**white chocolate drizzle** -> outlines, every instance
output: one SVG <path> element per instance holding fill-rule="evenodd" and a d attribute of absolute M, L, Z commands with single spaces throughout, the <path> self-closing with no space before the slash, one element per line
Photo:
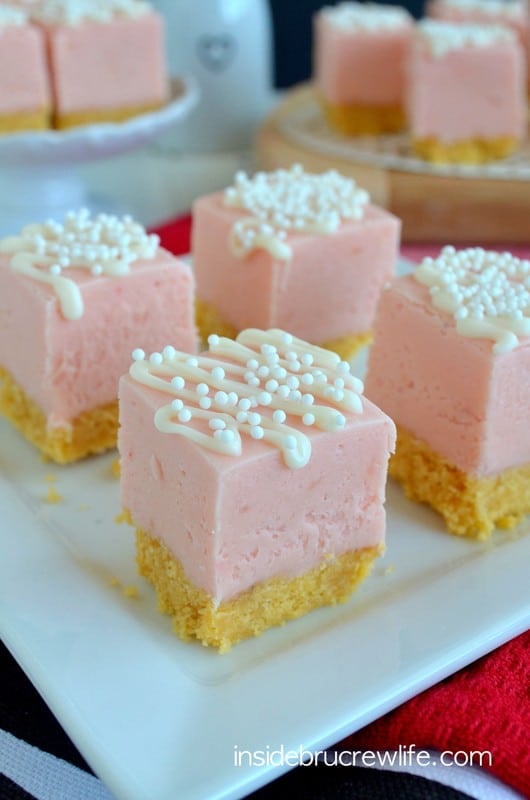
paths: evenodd
<path fill-rule="evenodd" d="M 108 22 L 118 17 L 137 18 L 152 10 L 151 4 L 142 0 L 40 0 L 31 14 L 35 19 L 45 23 L 75 26 L 87 21 L 103 23 Z"/>
<path fill-rule="evenodd" d="M 293 251 L 286 241 L 288 233 L 301 233 L 332 234 L 339 228 L 343 220 L 360 220 L 370 199 L 368 193 L 357 186 L 354 180 L 343 177 L 334 170 L 320 175 L 306 173 L 300 165 L 295 165 L 289 170 L 279 170 L 269 173 L 259 172 L 251 178 L 241 171 L 236 175 L 234 186 L 227 188 L 224 194 L 224 205 L 241 209 L 249 214 L 234 222 L 230 233 L 229 246 L 236 257 L 243 258 L 255 249 L 265 249 L 277 260 L 290 260 Z"/>
<path fill-rule="evenodd" d="M 519 259 L 508 253 L 499 253 L 471 247 L 457 252 L 453 246 L 446 246 L 436 259 L 426 258 L 417 267 L 414 274 L 416 280 L 429 288 L 433 305 L 453 316 L 457 332 L 466 337 L 491 339 L 495 342 L 493 352 L 499 354 L 511 351 L 521 343 L 519 337 L 530 337 L 530 260 Z"/>
<path fill-rule="evenodd" d="M 154 426 L 161 432 L 181 435 L 206 448 L 221 454 L 237 456 L 242 454 L 242 433 L 279 448 L 288 467 L 301 468 L 307 464 L 311 455 L 311 441 L 302 428 L 313 426 L 325 431 L 337 431 L 345 427 L 346 419 L 342 411 L 360 415 L 363 411 L 362 397 L 363 383 L 350 373 L 350 365 L 333 352 L 311 345 L 280 330 L 247 329 L 239 334 L 236 341 L 214 335 L 209 336 L 209 353 L 193 357 L 168 346 L 160 353 L 154 353 L 147 357 L 141 349 L 133 351 L 130 375 L 141 384 L 173 396 L 173 400 L 155 411 Z"/>
<path fill-rule="evenodd" d="M 411 17 L 405 9 L 400 7 L 371 3 L 344 2 L 334 6 L 324 7 L 321 12 L 333 25 L 343 30 L 354 31 L 372 32 L 400 28 L 411 23 Z"/>
<path fill-rule="evenodd" d="M 526 10 L 524 0 L 441 0 L 438 5 L 466 13 L 477 13 L 484 17 L 514 19 L 520 19 L 522 20 L 526 18 Z"/>
<path fill-rule="evenodd" d="M 417 33 L 419 40 L 427 49 L 434 58 L 440 58 L 452 51 L 470 48 L 486 48 L 499 43 L 516 41 L 516 36 L 513 30 L 502 25 L 490 24 L 450 22 L 432 19 L 420 21 L 417 26 Z"/>
<path fill-rule="evenodd" d="M 68 212 L 63 223 L 53 220 L 24 227 L 19 235 L 0 239 L 0 254 L 12 254 L 10 265 L 12 270 L 36 280 L 51 285 L 57 295 L 63 316 L 69 320 L 79 319 L 84 314 L 84 305 L 80 285 L 62 272 L 74 269 L 90 270 L 93 276 L 120 277 L 130 273 L 130 264 L 139 259 L 153 259 L 160 243 L 157 235 L 148 235 L 143 227 L 127 216 L 120 218 L 104 214 L 92 218 L 86 208 L 76 212 Z"/>
<path fill-rule="evenodd" d="M 0 31 L 2 28 L 15 27 L 19 27 L 23 26 L 27 23 L 28 17 L 27 13 L 24 10 L 17 7 L 7 5 L 5 6 L 0 5 Z"/>

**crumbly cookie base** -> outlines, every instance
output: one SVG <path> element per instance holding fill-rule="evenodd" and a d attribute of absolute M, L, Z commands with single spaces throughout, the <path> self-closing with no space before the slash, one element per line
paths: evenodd
<path fill-rule="evenodd" d="M 235 327 L 226 321 L 214 306 L 200 299 L 196 299 L 196 323 L 201 339 L 206 342 L 210 333 L 225 337 L 234 339 L 239 332 Z M 345 360 L 349 360 L 363 347 L 372 342 L 372 332 L 354 333 L 318 344 L 324 348 L 335 352 Z"/>
<path fill-rule="evenodd" d="M 57 463 L 64 464 L 78 460 L 91 454 L 100 453 L 116 446 L 118 426 L 118 405 L 117 401 L 104 405 L 83 413 L 74 419 L 68 427 L 48 427 L 46 416 L 36 403 L 27 396 L 23 390 L 14 380 L 8 371 L 0 366 L 0 413 L 49 459 Z"/>
<path fill-rule="evenodd" d="M 324 114 L 329 126 L 341 134 L 350 136 L 367 135 L 374 135 L 400 132 L 406 128 L 406 116 L 403 108 L 399 105 L 381 106 L 371 106 L 359 104 L 332 104 L 321 98 L 320 99 Z"/>
<path fill-rule="evenodd" d="M 193 585 L 185 575 L 182 565 L 168 550 L 165 545 L 140 528 L 136 528 L 137 562 L 140 574 L 153 584 L 156 592 L 160 611 L 171 616 L 175 633 L 185 641 L 196 639 L 206 646 L 217 648 L 222 654 L 239 641 L 261 635 L 265 630 L 301 616 L 319 607 L 345 602 L 356 588 L 370 573 L 373 563 L 383 552 L 383 547 L 371 547 L 348 553 L 336 558 L 331 557 L 303 575 L 294 578 L 276 577 L 261 583 L 233 598 L 216 606 L 212 598 L 203 590 Z M 129 522 L 133 523 L 129 514 L 125 512 Z"/>
<path fill-rule="evenodd" d="M 26 131 L 45 130 L 50 128 L 50 116 L 46 108 L 29 112 L 20 112 L 5 114 L 0 114 L 0 134 L 11 134 Z"/>
<path fill-rule="evenodd" d="M 413 501 L 428 504 L 442 515 L 449 531 L 456 535 L 482 540 L 489 538 L 495 528 L 509 529 L 514 527 L 524 515 L 530 513 L 530 464 L 501 472 L 497 476 L 480 478 L 463 472 L 432 449 L 429 445 L 399 426 L 396 451 L 389 461 L 389 474 L 401 483 L 408 498 Z"/>
<path fill-rule="evenodd" d="M 129 107 L 122 107 L 103 109 L 82 110 L 68 113 L 64 113 L 56 112 L 54 120 L 54 127 L 58 129 L 62 129 L 98 123 L 111 122 L 117 123 L 125 121 L 142 114 L 154 111 L 162 107 L 163 103 L 155 103 Z"/>
<path fill-rule="evenodd" d="M 519 141 L 516 137 L 501 137 L 490 139 L 475 139 L 463 140 L 452 143 L 444 143 L 434 138 L 412 139 L 412 151 L 421 158 L 432 163 L 443 164 L 452 163 L 481 164 L 501 159 L 509 155 L 518 149 Z"/>

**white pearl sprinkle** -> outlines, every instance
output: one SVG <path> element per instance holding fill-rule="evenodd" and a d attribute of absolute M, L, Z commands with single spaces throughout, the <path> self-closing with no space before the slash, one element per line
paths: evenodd
<path fill-rule="evenodd" d="M 315 414 L 307 413 L 303 415 L 302 420 L 303 424 L 307 426 L 311 426 L 315 424 L 316 419 L 314 415 Z"/>
<path fill-rule="evenodd" d="M 155 365 L 159 365 L 163 363 L 163 357 L 161 353 L 155 352 L 150 355 L 149 360 L 151 364 Z"/>
<path fill-rule="evenodd" d="M 221 367 L 217 366 L 212 369 L 211 374 L 213 379 L 217 381 L 222 381 L 225 377 L 225 370 Z"/>
<path fill-rule="evenodd" d="M 205 410 L 209 410 L 211 408 L 212 402 L 210 398 L 205 396 L 199 398 L 199 405 L 201 409 Z"/>
<path fill-rule="evenodd" d="M 182 400 L 178 398 L 174 399 L 171 403 L 171 407 L 174 411 L 179 412 L 183 409 L 184 405 Z"/>
<path fill-rule="evenodd" d="M 216 404 L 223 406 L 227 405 L 228 403 L 228 396 L 226 392 L 222 391 L 217 391 L 214 397 Z"/>
<path fill-rule="evenodd" d="M 223 420 L 219 418 L 214 418 L 209 421 L 209 427 L 213 430 L 221 430 L 225 428 L 226 428 L 226 422 Z"/>
<path fill-rule="evenodd" d="M 184 388 L 185 384 L 185 383 L 184 379 L 180 376 L 175 376 L 175 377 L 171 379 L 170 383 L 172 387 L 178 390 L 182 390 Z"/>
<path fill-rule="evenodd" d="M 205 383 L 199 383 L 196 387 L 196 393 L 200 396 L 204 396 L 208 395 L 209 391 L 209 386 Z"/>
<path fill-rule="evenodd" d="M 219 345 L 220 341 L 220 337 L 218 335 L 214 334 L 210 334 L 208 338 L 208 342 L 211 347 L 215 347 Z"/>
<path fill-rule="evenodd" d="M 279 424 L 283 424 L 285 422 L 286 418 L 286 413 L 281 409 L 276 409 L 273 414 L 273 421 Z"/>
<path fill-rule="evenodd" d="M 257 440 L 263 439 L 264 435 L 264 431 L 262 427 L 258 426 L 253 426 L 250 431 L 251 437 Z"/>
<path fill-rule="evenodd" d="M 178 414 L 179 421 L 185 423 L 190 421 L 192 417 L 192 413 L 189 409 L 183 408 Z"/>
<path fill-rule="evenodd" d="M 259 413 L 251 412 L 249 413 L 248 414 L 248 421 L 251 426 L 256 426 L 260 424 L 261 420 L 261 416 Z"/>
<path fill-rule="evenodd" d="M 145 358 L 145 352 L 141 348 L 137 348 L 132 351 L 132 360 L 135 361 L 143 361 Z"/>

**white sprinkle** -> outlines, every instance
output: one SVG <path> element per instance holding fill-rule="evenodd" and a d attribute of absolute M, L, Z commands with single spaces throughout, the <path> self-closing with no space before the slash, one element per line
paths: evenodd
<path fill-rule="evenodd" d="M 179 412 L 183 409 L 184 405 L 182 400 L 178 398 L 171 401 L 171 407 L 174 411 Z"/>
<path fill-rule="evenodd" d="M 258 397 L 258 403 L 261 405 L 265 406 L 270 405 L 272 401 L 272 397 L 270 393 L 268 392 L 261 392 Z"/>
<path fill-rule="evenodd" d="M 248 411 L 251 407 L 251 403 L 250 399 L 246 398 L 242 398 L 239 402 L 239 408 L 243 411 Z"/>
<path fill-rule="evenodd" d="M 176 349 L 174 347 L 168 345 L 168 346 L 164 347 L 162 351 L 162 354 L 165 360 L 171 360 L 175 357 L 176 353 Z"/>
<path fill-rule="evenodd" d="M 214 334 L 210 334 L 208 337 L 208 342 L 211 347 L 215 347 L 219 345 L 220 341 L 220 337 L 218 335 Z"/>
<path fill-rule="evenodd" d="M 335 422 L 337 427 L 340 428 L 344 427 L 346 423 L 346 421 L 345 417 L 341 414 L 337 414 L 335 418 Z"/>
<path fill-rule="evenodd" d="M 314 415 L 315 414 L 307 413 L 303 415 L 302 420 L 303 424 L 307 426 L 311 426 L 314 425 L 316 419 Z"/>
<path fill-rule="evenodd" d="M 285 422 L 286 418 L 286 413 L 281 409 L 276 409 L 273 414 L 273 421 L 279 424 L 283 424 Z"/>
<path fill-rule="evenodd" d="M 251 371 L 254 371 L 258 370 L 259 366 L 259 362 L 254 358 L 250 358 L 246 363 L 247 368 Z"/>
<path fill-rule="evenodd" d="M 213 430 L 221 430 L 227 427 L 225 421 L 219 418 L 214 418 L 209 421 L 209 427 Z"/>
<path fill-rule="evenodd" d="M 205 396 L 199 398 L 199 405 L 201 409 L 208 410 L 211 408 L 212 402 L 210 398 Z"/>
<path fill-rule="evenodd" d="M 286 449 L 291 450 L 295 449 L 297 444 L 296 439 L 293 435 L 288 435 L 285 439 L 285 445 Z"/>
<path fill-rule="evenodd" d="M 209 386 L 205 383 L 199 383 L 196 387 L 196 393 L 200 396 L 204 396 L 208 395 L 209 391 Z"/>
<path fill-rule="evenodd" d="M 215 366 L 211 371 L 212 378 L 217 381 L 222 381 L 225 377 L 225 370 L 221 367 L 219 366 Z"/>
<path fill-rule="evenodd" d="M 249 413 L 248 414 L 248 421 L 251 426 L 256 426 L 260 424 L 261 422 L 261 416 L 259 413 L 251 412 Z"/>
<path fill-rule="evenodd" d="M 238 411 L 236 415 L 236 420 L 241 424 L 245 424 L 248 420 L 248 413 L 245 411 Z"/>
<path fill-rule="evenodd" d="M 171 379 L 170 384 L 172 387 L 178 390 L 182 390 L 184 388 L 185 384 L 185 383 L 184 379 L 180 376 L 175 376 L 175 377 Z"/>
<path fill-rule="evenodd" d="M 190 421 L 192 417 L 192 413 L 189 409 L 183 408 L 178 414 L 179 421 L 185 423 Z"/>
<path fill-rule="evenodd" d="M 61 266 L 58 264 L 53 264 L 49 269 L 50 274 L 54 276 L 57 276 L 61 274 Z"/>
<path fill-rule="evenodd" d="M 228 396 L 226 392 L 222 391 L 217 391 L 214 396 L 215 402 L 219 405 L 224 406 L 228 404 Z"/>
<path fill-rule="evenodd" d="M 312 373 L 306 372 L 308 373 L 304 373 L 301 377 L 302 382 L 308 386 L 313 385 L 314 381 L 314 377 Z"/>
<path fill-rule="evenodd" d="M 141 348 L 137 348 L 132 351 L 132 360 L 137 361 L 143 361 L 145 358 L 145 352 Z"/>
<path fill-rule="evenodd" d="M 264 431 L 262 427 L 257 426 L 253 426 L 250 431 L 251 437 L 257 440 L 263 439 L 264 435 Z"/>
<path fill-rule="evenodd" d="M 163 358 L 162 354 L 158 352 L 155 352 L 150 355 L 149 360 L 151 364 L 155 365 L 159 365 L 163 363 Z"/>
<path fill-rule="evenodd" d="M 199 363 L 197 358 L 193 357 L 190 357 L 186 359 L 186 364 L 193 368 L 197 368 Z"/>

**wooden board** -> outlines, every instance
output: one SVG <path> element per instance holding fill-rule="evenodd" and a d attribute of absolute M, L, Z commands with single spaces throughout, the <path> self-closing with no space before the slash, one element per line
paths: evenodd
<path fill-rule="evenodd" d="M 312 87 L 304 85 L 288 92 L 280 104 L 261 126 L 256 141 L 257 160 L 261 169 L 270 170 L 301 163 L 308 171 L 319 172 L 332 168 L 353 177 L 370 192 L 374 202 L 387 208 L 403 220 L 403 238 L 408 241 L 422 241 L 446 243 L 530 243 L 530 179 L 523 180 L 483 177 L 447 177 L 425 172 L 406 171 L 381 165 L 356 162 L 352 158 L 323 152 L 317 147 L 302 145 L 285 132 L 285 123 L 289 116 L 315 100 Z"/>

